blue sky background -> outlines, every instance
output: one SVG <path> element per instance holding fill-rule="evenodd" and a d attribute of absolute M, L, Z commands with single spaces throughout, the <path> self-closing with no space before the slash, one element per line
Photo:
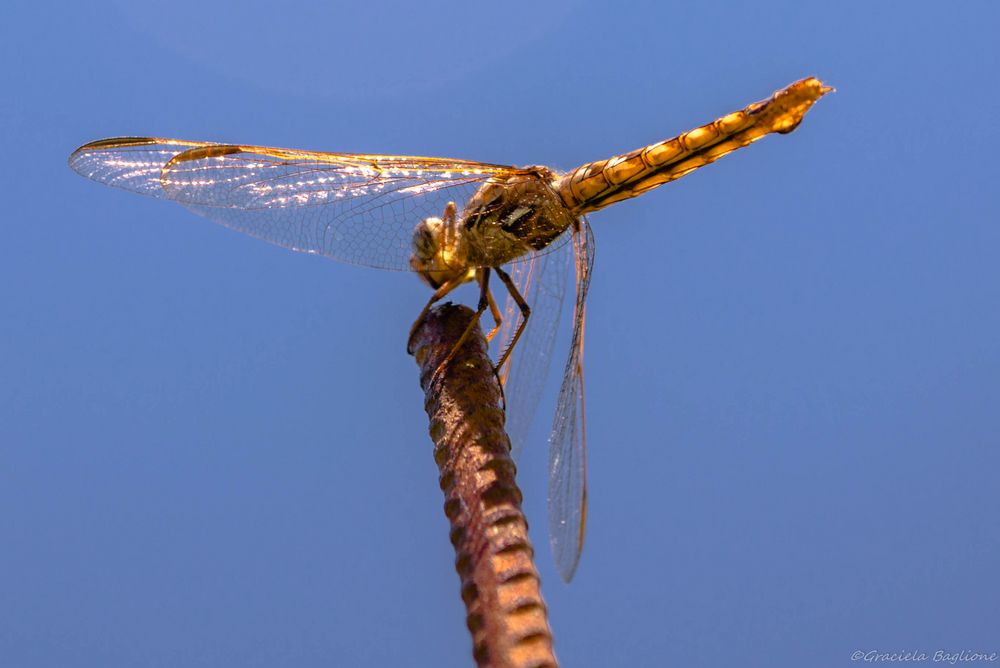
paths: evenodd
<path fill-rule="evenodd" d="M 3 204 L 0 262 L 0 664 L 13 667 L 468 666 L 470 647 L 414 362 L 403 350 L 408 327 L 428 294 L 415 277 L 348 266 L 279 249 L 200 220 L 180 207 L 93 185 L 67 169 L 65 158 L 79 143 L 109 135 L 144 134 L 327 150 L 424 154 L 569 168 L 683 132 L 812 73 L 837 86 L 788 137 L 769 138 L 663 189 L 592 216 L 598 243 L 587 330 L 590 515 L 588 542 L 575 582 L 565 587 L 554 571 L 545 536 L 545 444 L 557 378 L 554 373 L 519 472 L 560 657 L 565 666 L 848 666 L 854 651 L 1000 651 L 1000 349 L 998 4 L 994 3 L 549 3 L 242 3 L 237 7 L 190 1 L 55 3 L 12 1 L 0 8 L 0 127 L 7 156 L 0 163 Z"/>

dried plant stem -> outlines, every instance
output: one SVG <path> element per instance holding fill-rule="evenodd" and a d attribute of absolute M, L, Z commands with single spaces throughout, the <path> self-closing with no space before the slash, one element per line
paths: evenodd
<path fill-rule="evenodd" d="M 522 496 L 515 482 L 515 466 L 510 455 L 510 441 L 504 430 L 504 413 L 500 406 L 501 392 L 488 355 L 488 346 L 478 325 L 445 366 L 439 370 L 474 315 L 473 310 L 448 303 L 431 310 L 416 326 L 409 346 L 418 363 L 435 455 L 445 499 L 444 509 L 451 525 L 450 537 L 456 553 L 456 568 L 461 580 L 461 593 L 467 609 L 467 624 L 472 634 L 475 660 L 480 668 L 556 668 L 551 635 L 521 503 Z"/>

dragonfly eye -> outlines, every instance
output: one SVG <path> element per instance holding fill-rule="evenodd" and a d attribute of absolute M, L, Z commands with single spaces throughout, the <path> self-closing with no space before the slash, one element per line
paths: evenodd
<path fill-rule="evenodd" d="M 423 262 L 430 262 L 438 252 L 440 236 L 445 225 L 441 219 L 436 217 L 431 217 L 423 220 L 415 226 L 412 239 L 413 254 L 416 259 Z"/>

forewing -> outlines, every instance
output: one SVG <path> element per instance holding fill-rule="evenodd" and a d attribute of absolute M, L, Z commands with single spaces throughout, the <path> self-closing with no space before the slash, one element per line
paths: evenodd
<path fill-rule="evenodd" d="M 252 146 L 216 144 L 151 138 L 120 138 L 93 142 L 78 149 L 70 158 L 70 164 L 77 172 L 97 181 L 150 196 L 171 199 L 216 222 L 291 249 L 328 256 L 346 262 L 391 269 L 409 269 L 412 230 L 424 217 L 441 216 L 448 202 L 465 203 L 482 183 L 521 172 L 515 168 L 455 159 L 313 152 Z"/>
<path fill-rule="evenodd" d="M 533 255 L 525 261 L 511 264 L 510 276 L 531 308 L 531 312 L 525 330 L 501 373 L 504 383 L 504 393 L 506 405 L 506 429 L 511 439 L 513 456 L 517 457 L 523 448 L 541 398 L 551 364 L 566 288 L 567 278 L 573 256 L 572 246 L 557 238 L 554 252 Z M 521 318 L 521 312 L 514 299 L 508 295 L 500 338 L 499 352 L 506 350 Z M 570 237 L 572 232 L 567 231 L 563 236 Z"/>
<path fill-rule="evenodd" d="M 136 137 L 119 137 L 91 142 L 80 147 L 69 158 L 69 166 L 82 176 L 101 183 L 152 197 L 166 198 L 167 194 L 162 187 L 161 174 L 164 166 L 177 155 L 190 149 L 213 146 L 205 142 Z"/>
<path fill-rule="evenodd" d="M 581 217 L 580 230 L 574 233 L 573 243 L 576 273 L 576 296 L 571 344 L 559 394 L 550 441 L 548 514 L 550 541 L 557 568 L 563 580 L 567 582 L 573 578 L 582 550 L 586 517 L 586 444 L 582 366 L 585 312 L 585 304 L 594 260 L 594 240 L 589 224 Z"/>

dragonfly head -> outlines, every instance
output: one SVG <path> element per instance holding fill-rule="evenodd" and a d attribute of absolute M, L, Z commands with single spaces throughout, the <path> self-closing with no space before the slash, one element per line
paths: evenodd
<path fill-rule="evenodd" d="M 468 266 L 461 251 L 458 230 L 438 217 L 428 217 L 417 224 L 413 232 L 410 265 L 430 287 L 436 289 L 447 282 L 459 279 L 463 282 L 473 280 L 475 276 L 475 269 Z"/>

